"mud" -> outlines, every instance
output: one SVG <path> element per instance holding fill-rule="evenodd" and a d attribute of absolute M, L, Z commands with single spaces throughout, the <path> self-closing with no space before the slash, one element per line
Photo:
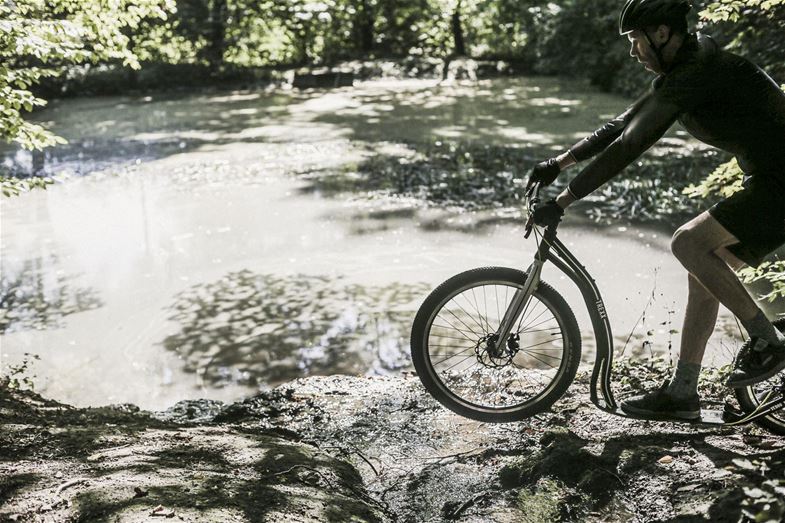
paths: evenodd
<path fill-rule="evenodd" d="M 451 414 L 427 395 L 415 376 L 366 378 L 343 376 L 304 378 L 228 406 L 216 401 L 183 401 L 162 412 L 145 412 L 129 404 L 78 410 L 28 393 L 4 391 L 0 396 L 3 422 L 0 450 L 0 521 L 142 521 L 173 518 L 178 521 L 632 521 L 742 521 L 763 511 L 775 516 L 785 503 L 780 479 L 785 471 L 785 440 L 753 426 L 716 430 L 611 417 L 593 408 L 587 399 L 588 377 L 584 368 L 577 381 L 552 411 L 519 423 L 496 425 L 479 423 Z"/>

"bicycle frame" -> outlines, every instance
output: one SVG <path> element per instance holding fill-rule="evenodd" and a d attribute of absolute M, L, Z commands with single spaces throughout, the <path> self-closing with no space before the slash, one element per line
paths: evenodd
<path fill-rule="evenodd" d="M 556 236 L 556 224 L 546 228 L 538 247 L 534 261 L 527 271 L 527 278 L 523 288 L 517 291 L 497 333 L 499 340 L 506 340 L 517 316 L 523 311 L 531 296 L 538 286 L 542 267 L 545 262 L 551 262 L 574 282 L 580 291 L 585 302 L 593 328 L 596 342 L 596 355 L 590 385 L 590 398 L 593 404 L 604 412 L 628 418 L 651 419 L 632 415 L 623 411 L 618 405 L 614 397 L 611 385 L 613 354 L 613 340 L 611 326 L 604 303 L 596 283 L 586 269 Z M 774 387 L 765 398 L 752 413 L 742 413 L 732 410 L 702 410 L 700 419 L 695 420 L 663 420 L 671 422 L 681 422 L 713 426 L 733 426 L 749 423 L 774 411 L 785 403 L 785 390 L 780 386 L 773 400 L 768 400 L 775 391 Z"/>

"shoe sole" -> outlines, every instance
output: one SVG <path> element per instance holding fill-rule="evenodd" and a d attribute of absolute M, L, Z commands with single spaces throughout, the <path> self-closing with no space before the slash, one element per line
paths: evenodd
<path fill-rule="evenodd" d="M 674 419 L 687 420 L 693 420 L 700 419 L 701 415 L 700 409 L 693 411 L 675 411 L 666 413 L 647 410 L 634 407 L 622 404 L 621 409 L 628 413 L 648 416 L 654 419 L 659 419 L 665 421 Z"/>
<path fill-rule="evenodd" d="M 731 388 L 741 388 L 764 381 L 774 376 L 785 369 L 785 358 L 779 364 L 768 371 L 762 374 L 752 377 L 732 382 L 729 379 L 726 383 L 727 386 Z"/>

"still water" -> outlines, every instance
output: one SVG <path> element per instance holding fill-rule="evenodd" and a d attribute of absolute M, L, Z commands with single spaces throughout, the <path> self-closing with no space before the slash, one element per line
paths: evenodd
<path fill-rule="evenodd" d="M 41 357 L 30 367 L 38 392 L 78 406 L 131 402 L 146 408 L 164 408 L 183 398 L 232 400 L 293 378 L 314 374 L 387 374 L 409 368 L 409 325 L 427 291 L 456 272 L 483 265 L 528 266 L 534 251 L 533 241 L 524 241 L 514 210 L 480 213 L 425 207 L 418 201 L 388 194 L 323 193 L 313 181 L 315 174 L 352 165 L 373 153 L 409 155 L 405 142 L 444 137 L 498 144 L 533 144 L 558 149 L 572 143 L 626 106 L 625 99 L 581 90 L 554 79 L 507 79 L 444 85 L 428 80 L 363 82 L 353 89 L 222 93 L 134 98 L 77 99 L 57 102 L 36 116 L 71 142 L 48 153 L 46 170 L 61 181 L 54 186 L 1 201 L 0 358 L 4 366 L 19 364 L 28 352 Z M 676 350 L 686 296 L 686 274 L 669 252 L 669 229 L 625 225 L 597 226 L 576 214 L 566 219 L 560 235 L 593 274 L 601 288 L 620 344 L 633 332 L 627 353 Z M 544 275 L 573 305 L 584 335 L 584 360 L 591 361 L 591 328 L 576 290 L 556 272 L 546 268 Z M 722 327 L 710 341 L 708 363 L 726 362 L 735 346 L 731 317 L 723 310 Z M 5 150 L 5 163 L 25 166 L 31 159 L 21 152 Z M 694 147 L 678 131 L 665 140 L 672 147 Z"/>

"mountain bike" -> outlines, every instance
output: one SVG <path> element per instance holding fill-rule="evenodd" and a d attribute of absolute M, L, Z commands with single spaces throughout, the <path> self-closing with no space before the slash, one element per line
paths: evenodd
<path fill-rule="evenodd" d="M 498 423 L 519 421 L 549 410 L 573 382 L 581 357 L 581 332 L 571 308 L 557 291 L 540 278 L 544 263 L 552 263 L 578 287 L 588 310 L 596 342 L 596 354 L 590 382 L 590 400 L 599 410 L 622 417 L 717 427 L 735 426 L 753 422 L 777 434 L 785 434 L 785 372 L 750 387 L 733 389 L 740 409 L 726 403 L 722 409 L 704 409 L 696 420 L 660 419 L 626 413 L 618 405 L 612 390 L 613 340 L 610 321 L 597 285 L 586 269 L 557 237 L 558 223 L 541 229 L 531 223 L 531 214 L 540 202 L 540 186 L 536 183 L 525 197 L 528 216 L 525 239 L 534 231 L 537 248 L 533 261 L 526 271 L 503 267 L 484 267 L 463 272 L 446 280 L 428 295 L 416 314 L 411 333 L 411 356 L 418 376 L 427 391 L 445 407 L 462 416 L 484 422 Z M 747 340 L 740 349 L 737 358 L 750 349 Z M 784 319 L 773 324 L 785 333 Z"/>

